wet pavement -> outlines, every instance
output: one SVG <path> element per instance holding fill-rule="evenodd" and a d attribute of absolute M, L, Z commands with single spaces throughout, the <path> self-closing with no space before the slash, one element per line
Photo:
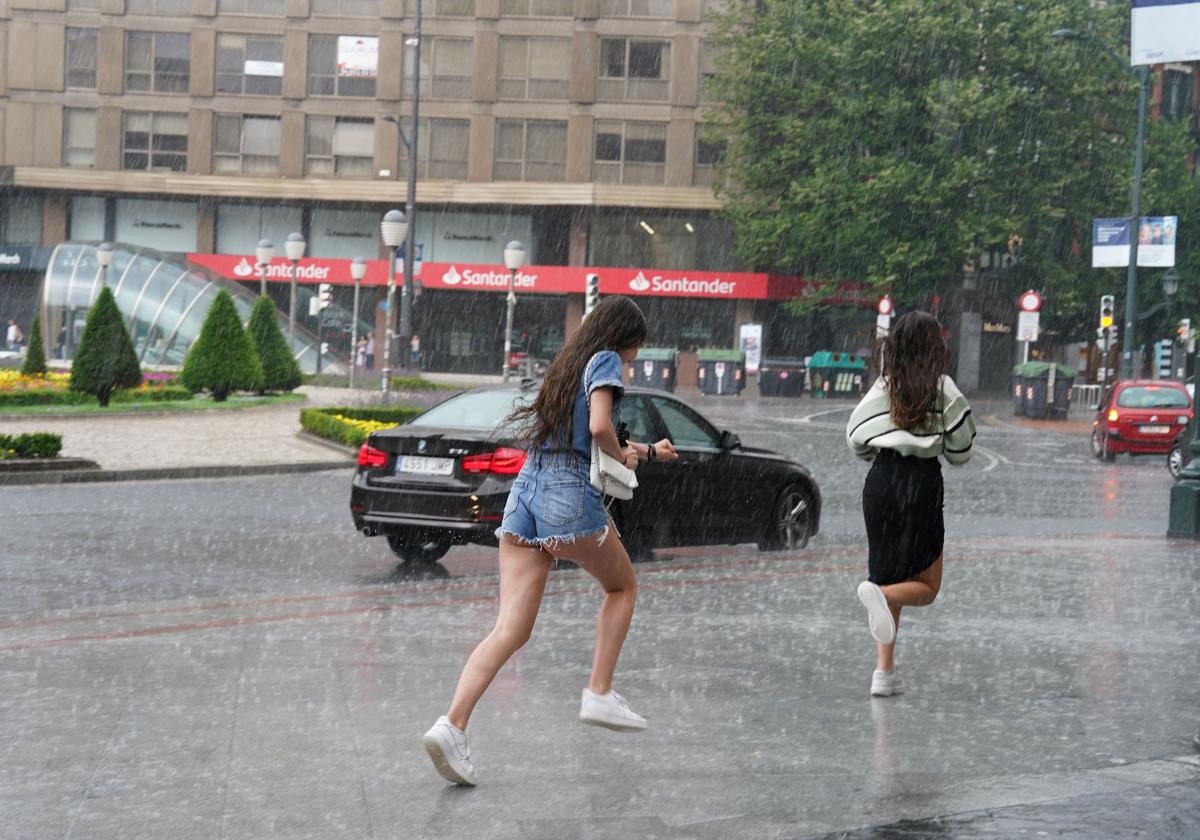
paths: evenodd
<path fill-rule="evenodd" d="M 761 554 L 751 546 L 670 549 L 639 568 L 639 605 L 616 685 L 652 724 L 645 734 L 621 735 L 578 725 L 575 717 L 589 662 L 598 588 L 577 569 L 553 573 L 534 639 L 499 676 L 471 723 L 472 747 L 483 782 L 474 791 L 444 787 L 419 748 L 419 736 L 444 708 L 464 658 L 495 618 L 495 550 L 464 546 L 446 556 L 443 579 L 397 580 L 386 544 L 352 533 L 347 508 L 348 471 L 270 478 L 0 489 L 5 528 L 0 550 L 0 820 L 5 836 L 26 838 L 297 837 L 643 838 L 1200 837 L 1200 769 L 1191 740 L 1200 726 L 1200 546 L 1164 539 L 1169 478 L 1159 458 L 1101 464 L 1087 457 L 1086 438 L 1016 427 L 1001 411 L 981 414 L 977 459 L 965 469 L 947 469 L 947 565 L 942 595 L 933 607 L 905 612 L 897 658 L 909 693 L 884 700 L 867 696 L 874 649 L 853 590 L 866 565 L 858 498 L 865 468 L 847 452 L 841 434 L 849 405 L 706 400 L 701 410 L 749 444 L 781 449 L 812 467 L 826 500 L 822 534 L 803 552 Z"/>

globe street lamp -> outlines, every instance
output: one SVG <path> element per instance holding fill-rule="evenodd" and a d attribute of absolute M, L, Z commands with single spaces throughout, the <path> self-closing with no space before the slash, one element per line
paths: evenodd
<path fill-rule="evenodd" d="M 360 284 L 366 273 L 367 265 L 363 257 L 359 256 L 351 261 L 350 271 L 353 281 L 353 308 L 351 322 L 351 362 L 349 378 L 349 386 L 354 389 L 357 364 L 358 324 L 360 300 Z"/>
<path fill-rule="evenodd" d="M 409 229 L 409 224 L 403 212 L 393 209 L 386 213 L 381 223 L 381 236 L 388 251 L 388 272 L 386 306 L 386 324 L 381 385 L 384 393 L 390 392 L 391 361 L 393 357 L 395 341 L 395 266 L 398 250 L 406 241 Z M 407 287 L 402 290 L 402 305 L 407 301 L 408 291 Z"/>
<path fill-rule="evenodd" d="M 1138 230 L 1140 215 L 1140 196 L 1143 174 L 1146 114 L 1149 83 L 1149 65 L 1141 65 L 1135 70 L 1130 69 L 1118 55 L 1094 35 L 1065 28 L 1051 33 L 1051 37 L 1060 40 L 1087 41 L 1100 49 L 1123 69 L 1133 74 L 1138 80 L 1139 86 L 1137 134 L 1136 138 L 1130 228 L 1130 252 L 1126 283 L 1125 304 L 1125 329 L 1122 336 L 1122 356 L 1120 368 L 1120 378 L 1129 379 L 1133 377 L 1134 330 L 1136 321 L 1136 301 Z"/>
<path fill-rule="evenodd" d="M 285 243 L 285 252 L 291 264 L 289 299 L 288 338 L 289 346 L 294 346 L 297 300 L 297 270 L 299 260 L 303 258 L 306 248 L 306 243 L 303 235 L 297 232 L 289 234 Z"/>
<path fill-rule="evenodd" d="M 513 240 L 508 243 L 503 252 L 504 263 L 510 274 L 510 281 L 508 289 L 503 370 L 502 378 L 505 383 L 509 382 L 514 309 L 516 304 L 515 285 L 516 272 L 524 265 L 526 254 L 525 246 L 519 241 Z"/>
<path fill-rule="evenodd" d="M 260 294 L 266 295 L 266 275 L 268 266 L 274 258 L 274 247 L 272 242 L 267 239 L 261 239 L 256 247 L 255 253 L 259 271 L 260 281 Z"/>

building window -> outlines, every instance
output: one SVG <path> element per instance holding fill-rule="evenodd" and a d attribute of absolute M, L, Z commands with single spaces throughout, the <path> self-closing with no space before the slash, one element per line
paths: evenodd
<path fill-rule="evenodd" d="M 126 112 L 124 116 L 123 147 L 123 169 L 186 172 L 188 131 L 186 114 L 168 113 Z"/>
<path fill-rule="evenodd" d="M 574 13 L 573 0 L 501 0 L 501 14 L 505 17 L 513 16 L 524 17 L 572 17 Z"/>
<path fill-rule="evenodd" d="M 669 94 L 670 43 L 665 41 L 651 41 L 617 38 L 602 38 L 600 44 L 600 65 L 599 96 L 600 100 L 667 101 Z"/>
<path fill-rule="evenodd" d="M 602 0 L 601 7 L 601 16 L 606 17 L 647 17 L 670 18 L 674 16 L 673 0 Z"/>
<path fill-rule="evenodd" d="M 596 121 L 593 177 L 596 182 L 632 184 L 663 184 L 665 180 L 666 135 L 667 127 L 665 123 L 616 122 Z"/>
<path fill-rule="evenodd" d="M 217 13 L 242 14 L 251 14 L 261 16 L 282 16 L 285 11 L 285 0 L 218 0 Z"/>
<path fill-rule="evenodd" d="M 321 96 L 374 97 L 376 92 L 378 37 L 314 35 L 309 39 L 309 95 Z"/>
<path fill-rule="evenodd" d="M 1163 85 L 1161 105 L 1163 119 L 1178 121 L 1187 119 L 1193 113 L 1193 77 L 1189 67 L 1189 70 L 1166 69 L 1163 74 Z"/>
<path fill-rule="evenodd" d="M 126 0 L 125 13 L 129 15 L 138 14 L 172 16 L 192 16 L 192 0 Z"/>
<path fill-rule="evenodd" d="M 693 183 L 696 186 L 708 186 L 719 180 L 717 167 L 724 157 L 726 146 L 725 140 L 714 140 L 697 137 Z"/>
<path fill-rule="evenodd" d="M 217 39 L 217 91 L 223 93 L 279 96 L 282 92 L 283 60 L 283 41 L 279 37 L 224 34 L 218 34 Z"/>
<path fill-rule="evenodd" d="M 96 110 L 90 109 L 64 108 L 63 165 L 68 167 L 91 168 L 95 166 L 96 126 Z"/>
<path fill-rule="evenodd" d="M 717 64 L 720 53 L 719 47 L 715 43 L 708 41 L 701 42 L 699 58 L 699 70 L 700 74 L 699 91 L 700 102 L 715 102 L 716 98 L 712 90 L 713 80 L 717 73 Z"/>
<path fill-rule="evenodd" d="M 126 91 L 151 91 L 163 93 L 187 93 L 190 68 L 190 35 L 180 33 L 156 33 L 129 31 L 126 35 L 125 70 Z"/>
<path fill-rule="evenodd" d="M 530 181 L 565 181 L 567 136 L 567 124 L 563 121 L 519 120 L 502 120 L 497 120 L 495 138 L 494 179 L 499 180 Z"/>
<path fill-rule="evenodd" d="M 431 17 L 475 17 L 475 0 L 423 0 L 422 10 L 424 15 Z M 416 6 L 415 0 L 406 0 L 406 16 L 411 17 L 415 16 Z"/>
<path fill-rule="evenodd" d="M 217 114 L 214 123 L 214 171 L 219 174 L 277 175 L 279 167 L 280 121 L 278 117 Z"/>
<path fill-rule="evenodd" d="M 470 127 L 469 120 L 445 119 L 421 119 L 418 132 L 418 158 L 417 165 L 418 177 L 443 180 L 467 180 Z M 401 172 L 407 174 L 408 160 L 403 146 L 401 152 Z"/>
<path fill-rule="evenodd" d="M 434 99 L 457 100 L 469 100 L 471 96 L 471 72 L 474 59 L 472 38 L 435 37 L 426 39 L 425 47 L 421 51 L 421 94 Z M 411 58 L 415 51 L 409 49 L 405 54 L 408 62 L 406 73 L 411 72 Z"/>
<path fill-rule="evenodd" d="M 96 85 L 97 47 L 97 29 L 66 27 L 65 71 L 66 87 L 95 89 Z"/>
<path fill-rule="evenodd" d="M 567 100 L 569 92 L 569 76 L 571 61 L 571 44 L 568 39 L 548 38 L 501 37 L 499 47 L 500 65 L 499 98 L 503 100 Z"/>
<path fill-rule="evenodd" d="M 378 17 L 379 13 L 379 5 L 378 0 L 311 0 L 311 14 L 316 15 Z"/>
<path fill-rule="evenodd" d="M 374 173 L 374 122 L 370 119 L 336 118 L 331 116 L 308 116 L 307 121 L 306 160 L 308 174 L 322 176 L 371 177 Z"/>

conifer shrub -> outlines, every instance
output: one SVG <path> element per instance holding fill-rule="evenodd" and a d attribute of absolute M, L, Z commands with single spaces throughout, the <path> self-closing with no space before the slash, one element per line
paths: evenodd
<path fill-rule="evenodd" d="M 142 381 L 142 372 L 130 337 L 111 290 L 106 285 L 100 292 L 88 315 L 85 327 L 73 360 L 69 390 L 91 394 L 96 397 L 101 407 L 107 407 L 116 389 L 137 387 Z"/>
<path fill-rule="evenodd" d="M 262 375 L 256 387 L 259 393 L 292 391 L 303 382 L 300 367 L 289 347 L 287 340 L 280 329 L 274 304 L 270 297 L 262 295 L 255 302 L 247 328 L 247 332 L 256 352 L 261 367 Z"/>
<path fill-rule="evenodd" d="M 227 291 L 222 290 L 216 296 L 203 323 L 200 334 L 187 355 L 179 379 L 179 383 L 194 393 L 204 390 L 209 391 L 214 401 L 223 403 L 233 391 L 254 389 L 260 380 L 261 368 L 251 341 L 242 325 L 232 298 Z"/>

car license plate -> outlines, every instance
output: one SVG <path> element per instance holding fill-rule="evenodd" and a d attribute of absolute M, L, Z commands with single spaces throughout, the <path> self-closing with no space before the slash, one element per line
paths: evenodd
<path fill-rule="evenodd" d="M 453 473 L 454 459 L 418 456 L 399 456 L 397 463 L 396 472 L 401 473 L 440 476 L 447 476 Z"/>
<path fill-rule="evenodd" d="M 1166 434 L 1170 432 L 1171 427 L 1166 425 L 1140 425 L 1140 431 L 1145 434 Z"/>

